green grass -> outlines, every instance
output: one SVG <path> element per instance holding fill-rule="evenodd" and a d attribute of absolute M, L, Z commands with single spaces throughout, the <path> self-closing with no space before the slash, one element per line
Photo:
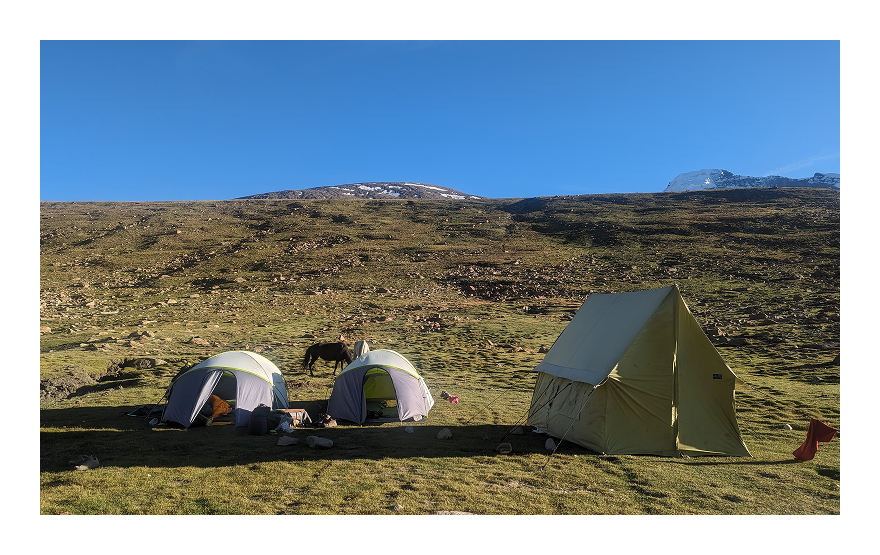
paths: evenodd
<path fill-rule="evenodd" d="M 803 442 L 810 417 L 840 429 L 839 193 L 827 190 L 779 189 L 469 201 L 245 201 L 141 203 L 41 203 L 40 324 L 52 329 L 40 335 L 40 378 L 46 384 L 85 374 L 93 380 L 65 399 L 43 398 L 40 407 L 40 514 L 427 514 L 443 511 L 500 514 L 840 514 L 840 433 L 809 462 L 795 462 L 791 453 Z M 746 341 L 745 345 L 717 347 L 729 365 L 746 383 L 737 389 L 737 418 L 752 459 L 714 457 L 685 459 L 600 455 L 566 442 L 549 458 L 542 435 L 508 433 L 524 421 L 534 383 L 531 371 L 589 293 L 644 289 L 677 283 L 700 325 Z M 156 402 L 178 369 L 228 349 L 253 349 L 274 361 L 285 373 L 292 405 L 322 412 L 332 385 L 332 367 L 319 363 L 315 377 L 298 369 L 306 347 L 319 340 L 334 340 L 340 335 L 401 352 L 421 371 L 438 404 L 410 435 L 401 423 L 297 431 L 301 444 L 281 448 L 274 436 L 253 437 L 228 425 L 188 431 L 149 429 L 141 419 L 121 415 L 136 405 Z M 74 472 L 66 462 L 80 454 L 95 454 L 102 467 L 85 472 Z M 335 440 L 331 450 L 310 450 L 303 441 L 311 433 Z M 166 363 L 141 370 L 131 365 L 146 357 Z M 439 399 L 441 388 L 461 397 L 459 406 Z M 496 454 L 501 439 L 514 445 L 511 455 Z M 448 426 L 454 438 L 439 441 L 435 434 Z"/>

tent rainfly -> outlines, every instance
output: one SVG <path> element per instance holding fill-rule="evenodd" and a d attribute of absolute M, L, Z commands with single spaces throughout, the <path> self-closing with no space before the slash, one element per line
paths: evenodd
<path fill-rule="evenodd" d="M 261 404 L 274 408 L 289 408 L 287 390 L 280 370 L 269 360 L 258 354 L 245 351 L 229 351 L 210 357 L 181 374 L 172 382 L 162 421 L 172 421 L 187 427 L 191 426 L 199 411 L 212 393 L 225 400 L 234 400 L 234 421 L 236 427 L 248 425 L 252 410 Z"/>
<path fill-rule="evenodd" d="M 534 370 L 538 373 L 527 424 L 597 452 L 608 454 L 646 454 L 662 456 L 751 456 L 741 437 L 736 418 L 734 397 L 736 377 L 707 337 L 685 304 L 677 286 L 627 293 L 590 295 Z"/>
<path fill-rule="evenodd" d="M 395 413 L 400 421 L 411 419 L 417 421 L 425 417 L 434 404 L 433 398 L 423 379 L 407 359 L 395 351 L 379 349 L 367 352 L 354 360 L 342 370 L 335 380 L 326 412 L 335 419 L 343 419 L 362 424 L 367 418 L 368 409 L 388 415 Z"/>

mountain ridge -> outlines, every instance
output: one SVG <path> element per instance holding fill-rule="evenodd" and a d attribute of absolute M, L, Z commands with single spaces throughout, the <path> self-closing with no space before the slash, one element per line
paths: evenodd
<path fill-rule="evenodd" d="M 347 198 L 384 199 L 452 199 L 456 200 L 471 199 L 483 199 L 483 197 L 466 193 L 446 187 L 429 184 L 410 182 L 362 182 L 350 184 L 278 191 L 240 197 L 235 200 L 248 199 L 324 199 Z"/>
<path fill-rule="evenodd" d="M 305 189 L 292 189 L 238 197 L 234 200 L 269 199 L 333 199 L 346 198 L 377 199 L 418 199 L 485 200 L 491 197 L 484 197 L 437 185 L 411 182 L 361 182 L 332 186 L 323 186 Z M 670 181 L 662 192 L 680 192 L 725 189 L 798 187 L 840 189 L 840 177 L 838 173 L 816 173 L 810 178 L 790 178 L 779 176 L 770 176 L 758 177 L 738 175 L 724 169 L 702 169 L 680 174 Z"/>
<path fill-rule="evenodd" d="M 757 177 L 737 175 L 722 169 L 704 169 L 696 171 L 681 173 L 669 183 L 663 192 L 670 192 L 721 189 L 737 188 L 778 187 L 800 187 L 840 189 L 840 175 L 836 173 L 815 173 L 811 178 L 789 178 L 778 176 L 771 176 Z"/>

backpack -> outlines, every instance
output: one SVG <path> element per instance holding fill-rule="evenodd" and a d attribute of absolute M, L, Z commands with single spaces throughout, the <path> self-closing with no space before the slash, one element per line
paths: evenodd
<path fill-rule="evenodd" d="M 248 433 L 251 435 L 264 435 L 268 433 L 269 427 L 268 417 L 271 410 L 271 408 L 263 404 L 261 404 L 251 412 L 251 414 L 248 425 Z"/>

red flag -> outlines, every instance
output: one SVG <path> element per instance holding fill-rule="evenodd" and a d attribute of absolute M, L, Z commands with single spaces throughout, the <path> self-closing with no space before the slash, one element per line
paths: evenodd
<path fill-rule="evenodd" d="M 812 460 L 818 450 L 818 442 L 830 442 L 834 437 L 837 430 L 816 419 L 811 419 L 807 437 L 803 444 L 793 452 L 794 458 L 805 461 Z"/>

